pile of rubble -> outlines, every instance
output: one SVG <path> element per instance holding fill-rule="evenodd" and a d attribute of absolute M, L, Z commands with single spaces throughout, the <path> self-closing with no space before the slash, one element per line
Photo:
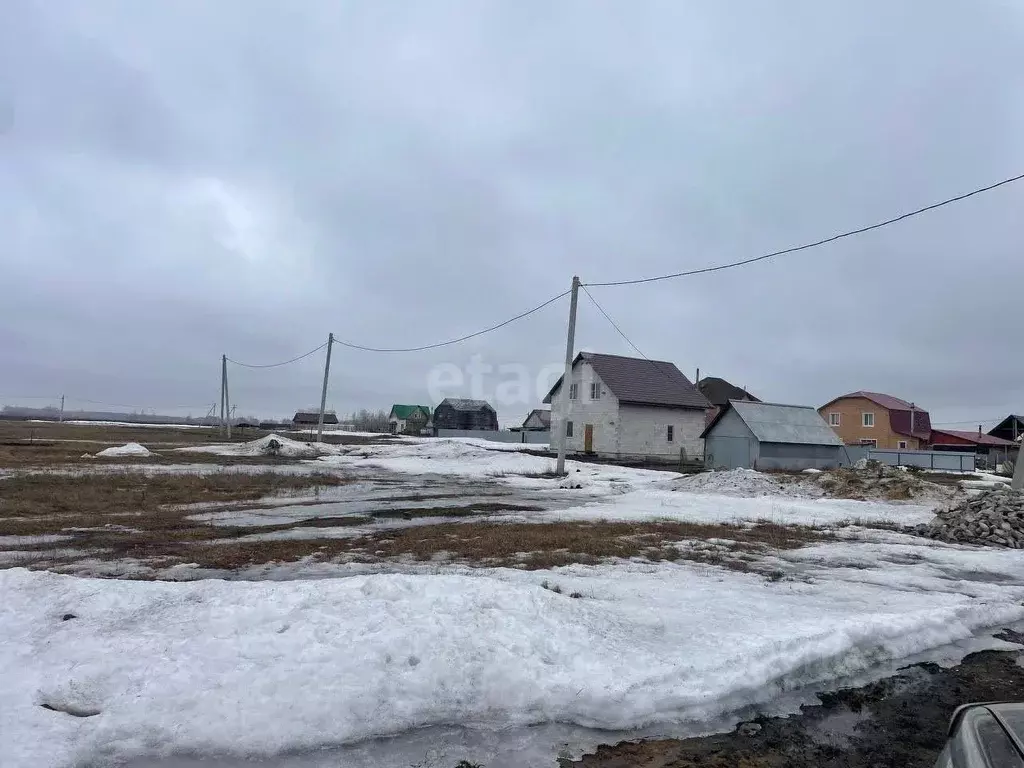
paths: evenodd
<path fill-rule="evenodd" d="M 816 481 L 829 497 L 861 500 L 912 501 L 917 504 L 948 502 L 956 495 L 958 489 L 929 482 L 925 473 L 882 465 L 877 462 L 866 463 L 849 468 L 843 468 L 816 475 Z"/>
<path fill-rule="evenodd" d="M 935 521 L 918 526 L 916 532 L 920 535 L 945 541 L 1024 549 L 1024 493 L 1005 488 L 983 492 L 949 508 L 937 511 Z"/>

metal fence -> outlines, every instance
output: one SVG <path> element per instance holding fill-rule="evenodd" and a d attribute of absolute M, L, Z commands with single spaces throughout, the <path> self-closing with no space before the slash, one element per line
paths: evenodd
<path fill-rule="evenodd" d="M 842 460 L 840 465 L 847 466 L 852 465 L 862 458 L 876 461 L 889 466 L 910 466 L 937 470 L 959 472 L 972 472 L 976 470 L 976 454 L 969 452 L 927 451 L 880 449 L 867 446 L 845 446 L 841 452 Z"/>
<path fill-rule="evenodd" d="M 518 431 L 472 430 L 437 429 L 437 437 L 467 437 L 505 443 L 540 444 L 550 444 L 550 431 Z"/>

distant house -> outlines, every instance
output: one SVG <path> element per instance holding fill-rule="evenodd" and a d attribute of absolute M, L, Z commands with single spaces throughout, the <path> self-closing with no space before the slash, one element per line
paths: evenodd
<path fill-rule="evenodd" d="M 550 429 L 551 423 L 551 411 L 544 409 L 534 409 L 527 417 L 524 421 L 521 428 L 524 431 L 545 431 Z"/>
<path fill-rule="evenodd" d="M 1009 416 L 988 432 L 989 435 L 1020 444 L 1024 435 L 1024 416 L 1011 414 Z"/>
<path fill-rule="evenodd" d="M 744 388 L 738 387 L 719 377 L 704 377 L 697 384 L 697 388 L 709 401 L 713 407 L 708 411 L 706 421 L 709 424 L 719 412 L 723 408 L 732 400 L 742 401 L 761 402 L 758 398 L 752 395 Z"/>
<path fill-rule="evenodd" d="M 567 450 L 623 458 L 679 458 L 682 450 L 689 458 L 703 453 L 703 445 L 700 436 L 705 424 L 705 413 L 712 405 L 674 364 L 670 362 L 586 352 L 580 352 L 572 363 L 570 384 L 565 388 L 560 377 L 543 401 L 552 405 L 551 435 L 566 434 Z M 562 415 L 567 397 L 568 419 Z"/>
<path fill-rule="evenodd" d="M 865 445 L 884 449 L 913 450 L 927 448 L 931 435 L 931 425 L 929 413 L 910 402 L 890 395 L 866 391 L 858 391 L 836 398 L 817 410 L 843 442 L 848 445 Z"/>
<path fill-rule="evenodd" d="M 431 416 L 431 410 L 429 406 L 415 405 L 393 404 L 389 417 L 390 433 L 395 434 L 403 434 L 418 435 L 425 431 L 430 426 Z"/>
<path fill-rule="evenodd" d="M 839 466 L 843 443 L 814 407 L 735 400 L 727 403 L 703 432 L 705 443 L 705 464 L 712 469 L 802 470 L 808 468 L 827 469 Z"/>
<path fill-rule="evenodd" d="M 983 433 L 980 428 L 977 432 L 945 429 L 932 429 L 930 442 L 932 449 L 939 451 L 951 451 L 974 452 L 979 458 L 984 457 L 984 461 L 979 461 L 979 465 L 983 464 L 991 468 L 1008 460 L 1016 460 L 1020 447 L 1020 443 Z"/>
<path fill-rule="evenodd" d="M 319 412 L 307 411 L 297 411 L 292 420 L 292 424 L 298 426 L 316 426 L 319 422 Z M 325 412 L 324 417 L 324 425 L 334 425 L 338 424 L 338 420 L 337 415 L 333 412 Z"/>
<path fill-rule="evenodd" d="M 434 409 L 433 420 L 433 427 L 435 435 L 440 429 L 463 430 L 498 430 L 498 421 L 495 409 L 487 401 L 456 398 L 446 398 Z"/>

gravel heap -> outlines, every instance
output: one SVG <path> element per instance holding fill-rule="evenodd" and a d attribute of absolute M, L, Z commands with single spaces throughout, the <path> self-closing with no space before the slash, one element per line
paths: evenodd
<path fill-rule="evenodd" d="M 940 509 L 931 523 L 918 526 L 917 534 L 945 541 L 1024 549 L 1024 493 L 1005 488 L 985 491 L 947 509 Z"/>

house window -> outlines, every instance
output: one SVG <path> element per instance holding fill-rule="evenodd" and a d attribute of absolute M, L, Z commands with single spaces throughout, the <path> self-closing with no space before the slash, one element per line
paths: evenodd
<path fill-rule="evenodd" d="M 578 400 L 578 383 L 571 383 L 569 389 L 569 400 Z"/>
<path fill-rule="evenodd" d="M 874 414 L 873 412 L 863 412 L 862 415 L 862 426 L 868 428 L 874 427 L 875 423 Z"/>
<path fill-rule="evenodd" d="M 836 427 L 840 426 L 840 412 L 830 412 L 829 415 L 829 426 Z"/>
<path fill-rule="evenodd" d="M 862 446 L 874 448 L 877 447 L 877 439 L 861 439 L 860 443 Z"/>
<path fill-rule="evenodd" d="M 569 438 L 573 437 L 573 421 L 567 421 L 566 426 L 566 437 Z"/>
<path fill-rule="evenodd" d="M 674 425 L 667 425 L 667 442 L 673 442 L 674 438 Z"/>
<path fill-rule="evenodd" d="M 601 386 L 600 382 L 592 382 L 590 386 L 590 394 L 591 400 L 596 400 L 600 399 L 601 390 Z"/>
<path fill-rule="evenodd" d="M 907 449 L 908 447 L 908 442 L 905 440 L 902 440 L 898 441 L 898 449 L 903 450 Z"/>

